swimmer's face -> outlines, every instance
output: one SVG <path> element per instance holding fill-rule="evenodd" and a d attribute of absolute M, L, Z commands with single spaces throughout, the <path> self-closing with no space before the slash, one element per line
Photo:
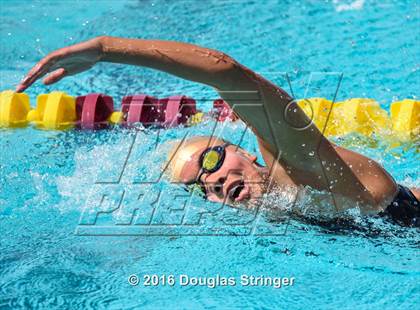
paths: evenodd
<path fill-rule="evenodd" d="M 232 204 L 255 200 L 264 194 L 266 169 L 256 163 L 257 157 L 234 145 L 227 145 L 225 148 L 225 155 L 222 166 L 213 172 L 206 172 L 202 173 L 200 166 L 200 156 L 207 150 L 207 146 L 200 147 L 191 157 L 191 160 L 187 161 L 181 171 L 180 179 L 185 183 L 190 183 L 197 181 L 205 190 L 207 198 L 211 201 Z"/>

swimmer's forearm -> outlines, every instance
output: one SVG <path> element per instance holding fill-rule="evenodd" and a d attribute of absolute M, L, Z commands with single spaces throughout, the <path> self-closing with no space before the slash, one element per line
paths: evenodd
<path fill-rule="evenodd" d="M 99 37 L 102 48 L 102 54 L 101 61 L 142 66 L 152 68 L 172 74 L 182 78 L 206 84 L 220 89 L 229 84 L 232 77 L 233 68 L 237 65 L 235 61 L 225 54 L 217 51 L 186 43 L 171 41 L 153 40 L 131 39 L 111 37 Z"/>

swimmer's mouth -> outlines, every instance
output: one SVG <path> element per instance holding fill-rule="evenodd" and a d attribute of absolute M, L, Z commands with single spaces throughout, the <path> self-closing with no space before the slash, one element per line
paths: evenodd
<path fill-rule="evenodd" d="M 228 197 L 233 201 L 238 202 L 243 200 L 247 198 L 249 198 L 249 187 L 245 185 L 245 184 L 243 180 L 239 180 L 237 181 L 232 183 L 229 187 L 227 193 L 228 191 Z"/>

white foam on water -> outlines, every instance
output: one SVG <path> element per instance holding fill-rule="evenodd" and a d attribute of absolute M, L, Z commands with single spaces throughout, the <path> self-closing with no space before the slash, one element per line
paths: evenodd
<path fill-rule="evenodd" d="M 338 0 L 333 0 L 333 2 L 336 12 L 348 11 L 359 10 L 363 9 L 363 8 L 365 1 L 366 0 L 356 0 L 350 3 L 342 3 L 342 1 Z"/>

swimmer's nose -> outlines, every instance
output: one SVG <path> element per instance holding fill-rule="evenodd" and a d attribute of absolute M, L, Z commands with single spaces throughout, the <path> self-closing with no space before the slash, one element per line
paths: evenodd
<path fill-rule="evenodd" d="M 214 185 L 213 187 L 215 194 L 219 197 L 223 197 L 224 192 L 223 191 L 223 187 L 226 181 L 226 178 L 222 177 L 219 177 L 217 181 Z"/>

